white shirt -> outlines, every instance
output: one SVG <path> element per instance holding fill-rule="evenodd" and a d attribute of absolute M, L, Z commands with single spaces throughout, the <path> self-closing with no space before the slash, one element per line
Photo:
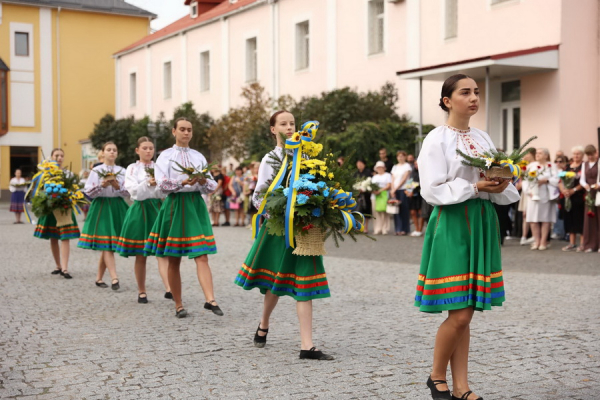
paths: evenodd
<path fill-rule="evenodd" d="M 390 173 L 386 172 L 383 174 L 377 174 L 373 176 L 371 181 L 379 186 L 380 189 L 382 189 L 390 183 L 392 183 L 392 176 Z"/>
<path fill-rule="evenodd" d="M 137 162 L 128 166 L 125 175 L 125 187 L 129 193 L 132 200 L 140 201 L 157 198 L 164 198 L 165 196 L 158 186 L 159 185 L 150 186 L 149 182 L 150 178 L 145 170 L 147 167 L 154 168 L 154 161 L 147 165 L 137 160 Z"/>
<path fill-rule="evenodd" d="M 108 166 L 104 164 L 101 164 L 93 168 L 85 184 L 84 191 L 90 198 L 105 197 L 127 197 L 130 195 L 124 187 L 125 177 L 125 169 L 120 166 Z M 104 188 L 101 185 L 103 179 L 98 174 L 98 172 L 104 173 L 105 172 L 111 172 L 115 174 L 118 174 L 116 178 L 119 185 L 119 189 L 114 189 L 112 185 L 110 185 Z"/>
<path fill-rule="evenodd" d="M 581 173 L 579 184 L 584 188 L 588 185 L 586 175 L 586 171 L 588 171 L 599 161 L 597 161 L 593 163 L 591 162 L 587 162 L 587 167 L 585 164 L 586 164 L 585 162 L 582 166 Z M 599 169 L 598 177 L 600 178 L 600 171 Z"/>
<path fill-rule="evenodd" d="M 410 173 L 412 170 L 410 164 L 405 162 L 403 165 L 398 164 L 394 165 L 391 171 L 393 178 L 393 185 L 392 189 L 398 190 L 399 189 L 405 189 L 407 183 L 410 178 Z M 399 186 L 400 183 L 405 176 L 406 174 L 406 178 L 402 186 Z"/>
<path fill-rule="evenodd" d="M 188 147 L 181 147 L 174 145 L 173 147 L 162 152 L 158 158 L 155 165 L 155 178 L 157 185 L 163 193 L 188 192 L 199 192 L 203 194 L 208 194 L 214 192 L 217 187 L 217 182 L 213 180 L 210 172 L 207 172 L 208 178 L 203 186 L 197 183 L 191 186 L 181 184 L 189 177 L 185 174 L 177 171 L 174 169 L 180 169 L 175 162 L 185 167 L 195 167 L 199 169 L 204 169 L 208 164 L 206 158 L 199 152 Z"/>
<path fill-rule="evenodd" d="M 541 203 L 545 203 L 558 197 L 559 193 L 557 188 L 560 179 L 557 172 L 549 162 L 542 166 L 542 169 L 537 167 L 542 165 L 536 161 L 528 163 L 526 171 L 524 174 L 522 185 L 522 193 L 529 193 L 532 184 L 525 177 L 531 170 L 539 170 L 537 179 L 544 179 L 549 182 L 546 184 L 538 185 L 537 195 L 539 196 Z"/>
<path fill-rule="evenodd" d="M 283 148 L 277 146 L 275 149 L 266 154 L 262 159 L 259 168 L 257 179 L 257 181 L 252 199 L 253 204 L 258 210 L 262 201 L 262 196 L 261 192 L 270 185 L 277 171 L 276 172 L 271 164 L 273 161 L 273 156 L 283 160 L 284 155 Z"/>
<path fill-rule="evenodd" d="M 441 126 L 431 131 L 425 138 L 418 160 L 420 179 L 421 195 L 431 205 L 446 205 L 457 204 L 473 198 L 488 199 L 497 204 L 511 204 L 518 201 L 520 197 L 516 188 L 510 183 L 503 193 L 493 194 L 485 192 L 480 192 L 476 195 L 474 184 L 483 179 L 479 169 L 462 164 L 463 158 L 456 153 L 457 148 L 472 156 L 482 156 L 482 153 L 495 148 L 488 134 L 480 130 L 472 128 L 468 131 L 463 131 L 445 126 Z"/>
<path fill-rule="evenodd" d="M 10 192 L 13 192 L 24 191 L 28 188 L 25 186 L 21 186 L 19 187 L 15 186 L 19 184 L 23 184 L 27 181 L 23 178 L 17 178 L 15 177 L 10 180 L 9 184 L 9 188 Z"/>

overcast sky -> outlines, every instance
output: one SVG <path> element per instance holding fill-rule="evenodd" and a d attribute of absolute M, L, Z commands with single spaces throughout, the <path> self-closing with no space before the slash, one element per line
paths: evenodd
<path fill-rule="evenodd" d="M 157 15 L 157 18 L 152 21 L 151 26 L 153 30 L 158 30 L 181 18 L 189 12 L 189 7 L 184 5 L 184 0 L 125 0 L 126 2 L 151 12 Z"/>

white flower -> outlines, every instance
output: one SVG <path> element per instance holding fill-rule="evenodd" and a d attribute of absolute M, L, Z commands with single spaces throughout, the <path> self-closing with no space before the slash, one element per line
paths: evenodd
<path fill-rule="evenodd" d="M 491 167 L 493 161 L 494 160 L 490 158 L 486 158 L 486 167 L 489 168 Z"/>

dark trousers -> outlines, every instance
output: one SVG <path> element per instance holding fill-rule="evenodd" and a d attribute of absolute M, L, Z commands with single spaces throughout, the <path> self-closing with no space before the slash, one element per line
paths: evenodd
<path fill-rule="evenodd" d="M 397 190 L 395 193 L 396 199 L 401 201 L 399 208 L 399 214 L 394 214 L 394 218 L 395 232 L 397 233 L 401 232 L 410 233 L 410 217 L 409 202 L 408 198 L 403 190 Z"/>

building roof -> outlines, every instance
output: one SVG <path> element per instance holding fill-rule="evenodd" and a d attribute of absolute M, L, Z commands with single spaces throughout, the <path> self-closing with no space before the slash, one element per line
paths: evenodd
<path fill-rule="evenodd" d="M 167 38 L 177 34 L 211 22 L 216 19 L 223 17 L 231 13 L 259 4 L 263 3 L 267 0 L 239 0 L 233 4 L 228 1 L 219 0 L 222 1 L 213 8 L 203 13 L 199 14 L 196 18 L 192 18 L 189 14 L 160 30 L 147 36 L 115 53 L 115 55 L 119 55 Z"/>
<path fill-rule="evenodd" d="M 55 8 L 59 7 L 69 9 L 84 11 L 134 16 L 137 16 L 155 19 L 156 15 L 143 9 L 127 3 L 123 0 L 3 0 L 4 3 L 11 3 L 35 6 Z"/>
<path fill-rule="evenodd" d="M 9 71 L 9 68 L 8 67 L 0 57 L 0 70 Z"/>

